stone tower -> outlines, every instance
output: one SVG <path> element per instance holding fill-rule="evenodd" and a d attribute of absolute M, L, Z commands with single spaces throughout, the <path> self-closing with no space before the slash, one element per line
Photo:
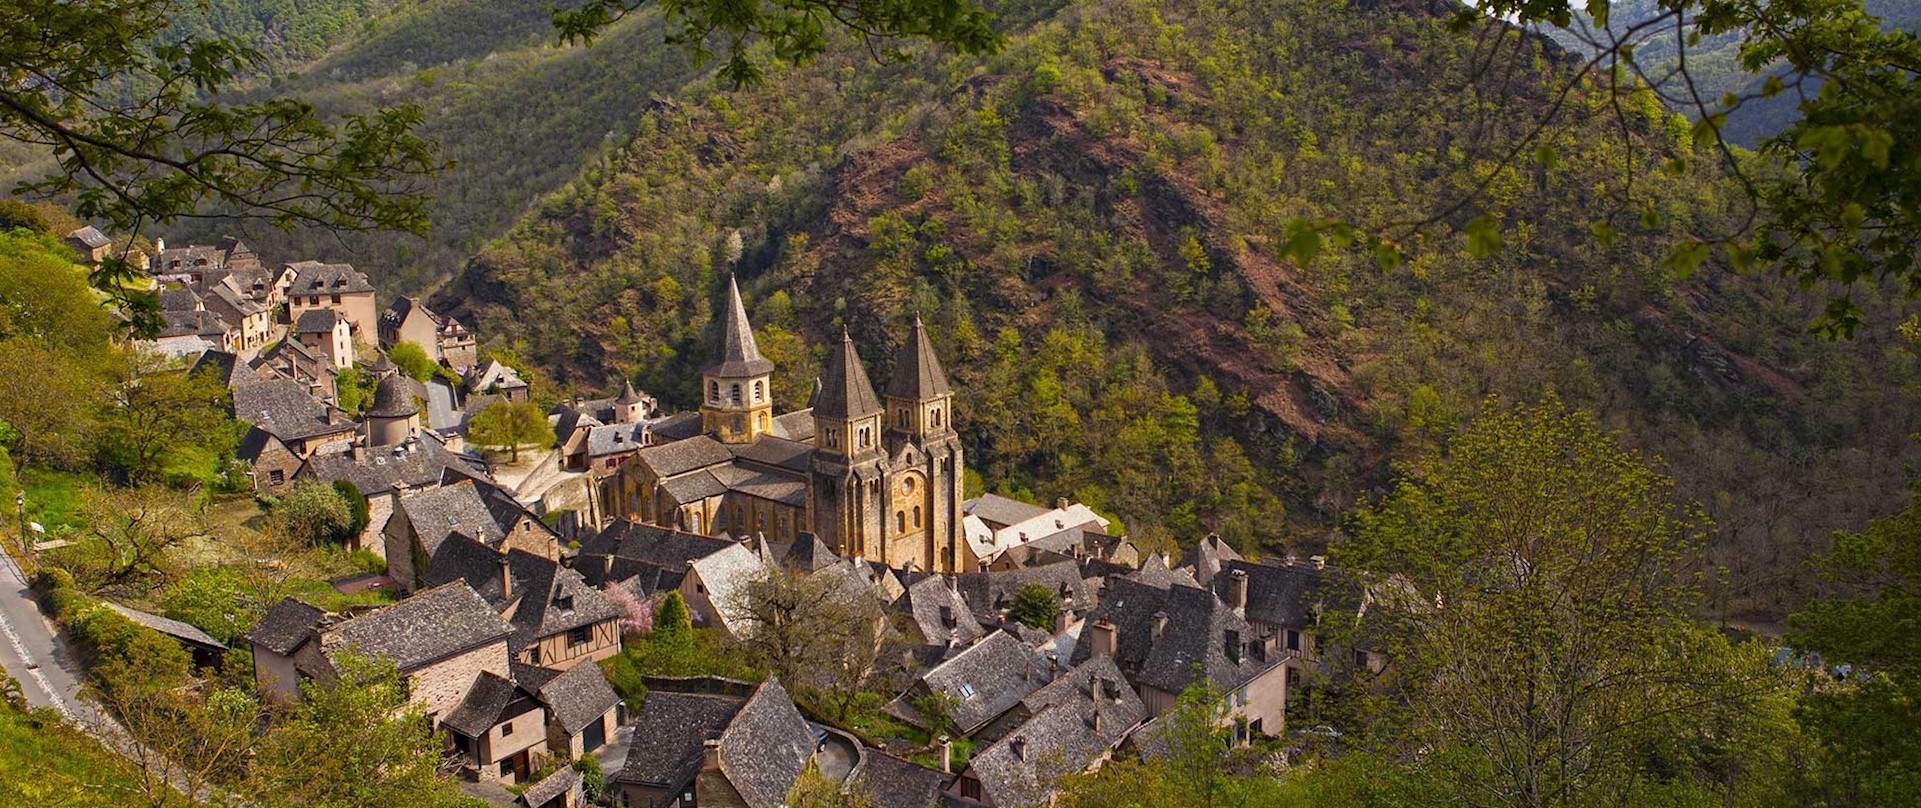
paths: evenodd
<path fill-rule="evenodd" d="M 886 546 L 881 541 L 881 490 L 885 455 L 882 446 L 882 408 L 850 337 L 845 331 L 838 350 L 831 352 L 814 396 L 812 414 L 815 425 L 815 450 L 811 464 L 810 506 L 815 533 L 842 556 L 858 555 L 896 565 L 900 561 L 885 557 Z"/>
<path fill-rule="evenodd" d="M 958 572 L 962 537 L 963 459 L 961 442 L 952 425 L 952 392 L 918 315 L 896 357 L 885 400 L 887 471 L 884 486 L 890 558 L 897 554 L 921 559 L 919 569 L 936 572 Z"/>
<path fill-rule="evenodd" d="M 622 393 L 612 402 L 616 424 L 638 424 L 647 417 L 647 400 L 636 391 L 631 382 L 624 382 Z"/>
<path fill-rule="evenodd" d="M 702 411 L 703 430 L 725 443 L 749 443 L 772 428 L 771 375 L 774 365 L 759 353 L 735 279 L 730 276 L 727 301 L 723 313 L 720 350 L 714 362 L 702 371 L 703 400 Z"/>
<path fill-rule="evenodd" d="M 373 403 L 366 416 L 367 446 L 374 447 L 397 445 L 417 435 L 420 429 L 420 411 L 411 392 L 397 372 L 383 377 L 376 387 Z"/>

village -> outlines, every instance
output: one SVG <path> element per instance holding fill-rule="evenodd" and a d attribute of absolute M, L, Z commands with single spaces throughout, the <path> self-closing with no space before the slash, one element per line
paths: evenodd
<path fill-rule="evenodd" d="M 412 705 L 442 733 L 472 795 L 531 808 L 587 804 L 580 771 L 565 763 L 592 756 L 606 773 L 599 802 L 626 806 L 781 805 L 805 775 L 889 807 L 1045 804 L 1060 777 L 1097 768 L 1116 755 L 1168 755 L 1164 725 L 1188 693 L 1237 744 L 1254 745 L 1331 727 L 1289 727 L 1289 712 L 1312 673 L 1366 676 L 1384 669 L 1384 656 L 1346 640 L 1375 595 L 1316 558 L 1245 559 L 1219 536 L 1200 537 L 1180 558 L 1141 550 L 1087 505 L 965 493 L 951 386 L 920 321 L 900 336 L 889 384 L 877 391 L 850 337 L 832 349 L 806 406 L 780 411 L 738 286 L 730 281 L 698 411 L 670 412 L 627 380 L 608 384 L 617 396 L 553 404 L 539 444 L 480 447 L 469 428 L 489 407 L 531 406 L 530 385 L 508 365 L 478 353 L 473 331 L 411 296 L 380 303 L 367 276 L 348 265 L 305 260 L 273 267 L 236 238 L 210 245 L 156 246 L 145 266 L 158 289 L 165 327 L 142 347 L 225 383 L 246 433 L 237 452 L 259 497 L 281 496 L 305 480 L 350 488 L 366 500 L 366 527 L 347 544 L 382 558 L 386 571 L 335 584 L 398 599 L 337 614 L 288 596 L 241 635 L 262 698 L 288 704 L 302 698 L 302 682 L 332 682 L 342 654 L 378 657 L 399 669 Z M 624 650 L 674 612 L 720 641 L 780 646 L 800 667 L 755 678 L 611 674 Z M 836 682 L 894 694 L 861 718 L 797 704 L 790 687 L 832 691 Z M 193 626 L 116 605 L 128 618 L 173 637 L 211 666 L 230 649 Z M 796 628 L 818 617 L 854 639 L 824 659 L 795 652 Z M 425 354 L 432 374 L 404 373 L 393 354 Z M 78 231 L 67 239 L 86 258 L 106 241 Z M 797 591 L 815 599 L 783 614 L 769 604 Z"/>

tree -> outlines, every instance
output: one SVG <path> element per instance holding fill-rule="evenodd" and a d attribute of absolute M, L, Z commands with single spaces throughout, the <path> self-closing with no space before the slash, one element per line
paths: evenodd
<path fill-rule="evenodd" d="M 1029 582 L 1019 589 L 1008 615 L 1009 619 L 1040 631 L 1053 632 L 1060 609 L 1060 601 L 1058 595 L 1046 585 L 1036 582 Z"/>
<path fill-rule="evenodd" d="M 204 690 L 156 683 L 142 670 L 117 672 L 93 691 L 96 697 L 118 720 L 135 742 L 123 747 L 138 766 L 143 800 L 155 808 L 189 803 L 180 792 L 203 795 L 245 778 L 260 706 L 248 694 L 231 687 L 209 686 Z"/>
<path fill-rule="evenodd" d="M 674 31 L 667 40 L 690 49 L 699 61 L 715 56 L 708 43 L 725 42 L 727 60 L 718 70 L 720 77 L 738 87 L 759 82 L 764 67 L 750 56 L 748 46 L 757 39 L 766 41 L 775 57 L 794 64 L 805 64 L 827 50 L 829 26 L 837 24 L 871 46 L 876 39 L 921 38 L 970 54 L 992 53 L 999 49 L 1003 37 L 991 25 L 994 15 L 970 0 L 897 0 L 885 3 L 847 3 L 834 0 L 796 0 L 787 3 L 742 5 L 721 0 L 671 0 L 660 5 Z M 647 4 L 646 0 L 588 0 L 576 9 L 555 9 L 554 24 L 565 42 L 590 42 L 609 26 Z M 905 59 L 890 49 L 886 53 Z"/>
<path fill-rule="evenodd" d="M 279 721 L 261 738 L 246 792 L 258 804 L 266 806 L 315 806 L 322 808 L 376 805 L 465 806 L 478 803 L 462 795 L 453 779 L 441 775 L 444 741 L 435 733 L 430 722 L 408 700 L 406 686 L 391 663 L 342 654 L 331 658 L 339 677 L 333 682 L 302 681 L 302 700 L 292 712 Z"/>
<path fill-rule="evenodd" d="M 469 426 L 469 438 L 479 445 L 510 448 L 512 461 L 517 461 L 519 447 L 524 444 L 548 445 L 555 439 L 552 427 L 538 408 L 527 402 L 515 403 L 497 400 L 472 419 Z"/>
<path fill-rule="evenodd" d="M 190 505 L 196 492 L 182 492 L 154 485 L 131 488 L 88 487 L 81 492 L 80 513 L 87 531 L 78 544 L 58 551 L 60 559 L 85 589 L 92 590 L 108 585 L 132 583 L 148 575 L 165 577 L 171 570 L 172 554 L 187 542 L 205 535 L 202 513 Z"/>
<path fill-rule="evenodd" d="M 1700 601 L 1688 569 L 1701 537 L 1702 519 L 1671 499 L 1672 483 L 1616 442 L 1585 413 L 1571 412 L 1551 397 L 1540 405 L 1507 408 L 1493 402 L 1440 453 L 1405 465 L 1403 479 L 1381 503 L 1356 515 L 1351 539 L 1334 547 L 1336 562 L 1369 582 L 1376 597 L 1364 629 L 1344 642 L 1377 644 L 1388 654 L 1397 688 L 1355 698 L 1363 748 L 1411 760 L 1412 772 L 1462 804 L 1532 806 L 1641 801 L 1656 780 L 1696 786 L 1725 773 L 1690 756 L 1694 749 L 1753 737 L 1752 724 L 1770 715 L 1764 704 L 1784 687 L 1757 647 L 1739 649 L 1695 626 L 1688 613 Z M 1331 657 L 1323 667 L 1327 675 L 1365 684 L 1367 673 Z M 1773 784 L 1758 777 L 1739 777 L 1727 790 L 1765 789 Z"/>
<path fill-rule="evenodd" d="M 878 808 L 881 804 L 869 791 L 865 782 L 841 781 L 828 778 L 821 773 L 817 764 L 810 761 L 790 788 L 783 804 L 792 808 Z"/>
<path fill-rule="evenodd" d="M 354 513 L 352 506 L 339 490 L 329 484 L 308 479 L 297 481 L 275 508 L 275 516 L 280 519 L 291 534 L 313 544 L 342 541 L 353 536 Z"/>
<path fill-rule="evenodd" d="M 807 574 L 783 568 L 771 570 L 741 588 L 733 603 L 716 605 L 734 615 L 741 649 L 751 663 L 777 674 L 796 694 L 832 708 L 836 718 L 844 721 L 853 704 L 881 673 L 884 620 L 880 603 L 863 584 L 852 577 L 825 573 Z"/>
<path fill-rule="evenodd" d="M 83 271 L 72 263 L 70 250 L 52 237 L 0 231 L 0 414 L 19 434 L 15 461 L 73 466 L 83 459 L 105 389 L 105 370 L 111 357 L 112 326 L 85 281 Z"/>
<path fill-rule="evenodd" d="M 348 505 L 351 518 L 344 535 L 349 538 L 360 535 L 371 523 L 370 503 L 353 482 L 347 479 L 333 481 L 332 486 Z"/>
<path fill-rule="evenodd" d="M 49 233 L 49 225 L 44 215 L 30 204 L 15 199 L 0 199 L 0 231 L 22 228 L 38 233 Z"/>
<path fill-rule="evenodd" d="M 226 384 L 212 374 L 165 369 L 159 357 L 149 354 L 133 353 L 123 357 L 100 418 L 101 436 L 98 455 L 103 464 L 136 484 L 159 479 L 166 459 L 180 448 L 231 439 L 234 432 L 226 412 L 231 396 Z M 232 444 L 220 447 L 216 454 L 231 454 Z"/>
<path fill-rule="evenodd" d="M 422 346 L 412 342 L 402 341 L 391 347 L 388 352 L 389 359 L 406 375 L 414 380 L 424 382 L 432 378 L 437 366 Z"/>
<path fill-rule="evenodd" d="M 1847 664 L 1855 673 L 1849 681 L 1821 686 L 1806 698 L 1799 717 L 1818 745 L 1819 766 L 1812 767 L 1809 800 L 1835 805 L 1891 806 L 1909 803 L 1921 790 L 1921 486 L 1915 486 L 1908 506 L 1897 514 L 1872 521 L 1863 532 L 1837 534 L 1831 554 L 1824 559 L 1825 570 L 1841 590 L 1839 595 L 1813 602 L 1792 617 L 1789 641 L 1803 650 L 1818 653 L 1830 664 Z"/>

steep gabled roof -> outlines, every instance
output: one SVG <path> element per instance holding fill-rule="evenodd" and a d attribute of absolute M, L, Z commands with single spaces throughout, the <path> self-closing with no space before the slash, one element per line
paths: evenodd
<path fill-rule="evenodd" d="M 992 803 L 1003 806 L 1045 804 L 1059 777 L 1084 770 L 1121 742 L 1147 715 L 1139 696 L 1123 684 L 1112 688 L 1098 681 L 1098 668 L 1088 677 L 1062 676 L 1063 686 L 1048 692 L 1052 700 L 996 742 L 976 751 L 966 771 L 979 780 Z"/>
<path fill-rule="evenodd" d="M 791 787 L 813 757 L 815 742 L 811 729 L 775 676 L 771 676 L 755 690 L 721 735 L 721 768 L 730 783 L 752 808 L 770 808 L 782 804 Z"/>
<path fill-rule="evenodd" d="M 325 611 L 288 596 L 270 607 L 255 626 L 243 637 L 256 647 L 263 648 L 282 656 L 290 656 L 309 638 L 311 630 L 321 625 L 326 616 Z"/>
<path fill-rule="evenodd" d="M 722 310 L 721 340 L 715 361 L 703 370 L 703 374 L 726 378 L 743 378 L 766 375 L 773 371 L 773 363 L 762 356 L 758 349 L 735 278 L 730 275 L 727 302 Z"/>
<path fill-rule="evenodd" d="M 929 808 L 940 803 L 940 793 L 950 778 L 947 773 L 911 762 L 875 749 L 863 749 L 860 761 L 846 779 L 852 789 L 870 799 L 877 808 Z"/>
<path fill-rule="evenodd" d="M 913 401 L 924 401 L 952 394 L 932 344 L 926 335 L 920 316 L 916 315 L 908 337 L 897 354 L 886 394 L 888 397 Z"/>
<path fill-rule="evenodd" d="M 622 392 L 613 402 L 618 405 L 629 405 L 640 402 L 642 398 L 633 386 L 631 380 L 624 381 Z"/>
<path fill-rule="evenodd" d="M 882 408 L 849 334 L 844 330 L 839 350 L 830 352 L 828 364 L 820 380 L 821 385 L 813 403 L 813 411 L 816 416 L 842 420 L 853 420 L 880 414 Z"/>
<path fill-rule="evenodd" d="M 329 264 L 311 260 L 287 264 L 295 272 L 288 294 L 335 294 L 370 293 L 375 290 L 365 274 L 356 270 L 349 264 Z"/>
<path fill-rule="evenodd" d="M 1178 694 L 1196 679 L 1197 671 L 1216 687 L 1232 691 L 1280 662 L 1277 656 L 1259 660 L 1248 648 L 1237 648 L 1234 656 L 1230 656 L 1226 641 L 1231 631 L 1244 645 L 1257 640 L 1245 619 L 1223 604 L 1211 591 L 1183 585 L 1157 586 L 1122 577 L 1109 577 L 1100 607 L 1089 616 L 1089 620 L 1108 620 L 1116 626 L 1116 661 L 1135 683 Z M 1077 664 L 1091 657 L 1091 643 L 1077 643 L 1071 660 Z M 1165 617 L 1166 623 L 1157 633 L 1154 628 L 1155 620 Z"/>
<path fill-rule="evenodd" d="M 995 719 L 1033 692 L 1048 683 L 1050 669 L 1046 661 L 1024 642 L 1005 632 L 996 631 L 925 672 L 920 681 L 929 691 L 946 694 L 954 700 L 950 717 L 961 734 L 971 734 Z"/>
<path fill-rule="evenodd" d="M 1182 555 L 1182 566 L 1191 568 L 1196 581 L 1207 586 L 1228 562 L 1242 560 L 1242 556 L 1217 534 L 1209 534 Z"/>
<path fill-rule="evenodd" d="M 747 699 L 730 696 L 650 690 L 635 718 L 634 738 L 646 738 L 648 742 L 630 744 L 624 764 L 616 777 L 617 781 L 648 785 L 677 795 L 692 781 L 701 768 L 704 741 L 717 739 L 745 704 Z"/>
<path fill-rule="evenodd" d="M 239 386 L 233 393 L 235 419 L 248 422 L 285 441 L 353 431 L 354 424 L 309 394 L 305 385 L 288 379 L 270 379 Z"/>
<path fill-rule="evenodd" d="M 570 736 L 579 734 L 592 722 L 598 720 L 619 703 L 620 698 L 603 676 L 598 665 L 583 662 L 538 686 L 537 696 L 541 703 L 547 705 L 554 720 Z"/>
<path fill-rule="evenodd" d="M 402 601 L 335 626 L 323 633 L 322 646 L 330 655 L 347 650 L 364 656 L 389 658 L 404 674 L 455 655 L 509 638 L 514 628 L 464 582 L 456 582 L 417 593 Z"/>

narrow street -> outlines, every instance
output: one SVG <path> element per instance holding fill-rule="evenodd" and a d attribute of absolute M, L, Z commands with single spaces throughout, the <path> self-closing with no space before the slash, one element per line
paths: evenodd
<path fill-rule="evenodd" d="M 9 674 L 20 681 L 26 698 L 33 707 L 52 707 L 70 722 L 83 728 L 97 724 L 98 714 L 79 698 L 82 677 L 79 663 L 42 614 L 28 585 L 26 577 L 9 553 L 0 552 L 0 662 Z"/>

